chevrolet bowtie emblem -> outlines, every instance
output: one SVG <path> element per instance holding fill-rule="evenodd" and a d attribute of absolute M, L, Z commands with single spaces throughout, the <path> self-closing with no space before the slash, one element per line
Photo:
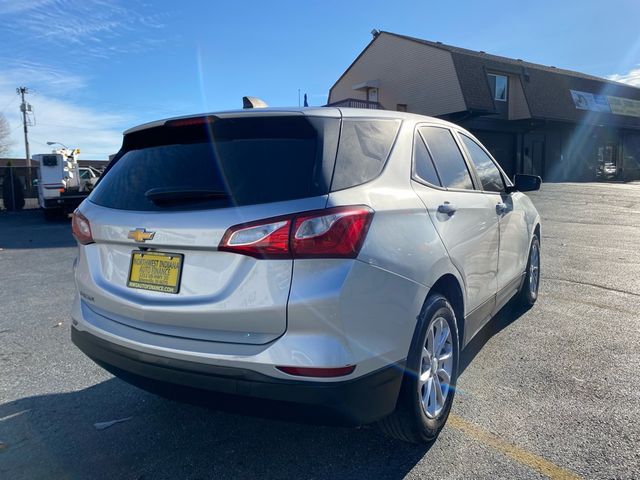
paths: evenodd
<path fill-rule="evenodd" d="M 154 238 L 155 232 L 148 232 L 143 228 L 138 228 L 129 232 L 127 238 L 132 239 L 137 242 L 144 242 L 148 240 L 152 240 Z"/>

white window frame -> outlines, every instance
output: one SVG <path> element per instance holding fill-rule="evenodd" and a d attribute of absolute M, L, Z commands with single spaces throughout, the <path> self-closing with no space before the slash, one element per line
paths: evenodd
<path fill-rule="evenodd" d="M 493 78 L 493 95 L 495 101 L 500 101 L 504 102 L 508 101 L 509 79 L 510 78 L 506 75 L 491 73 L 489 73 L 488 76 Z M 504 98 L 498 98 L 497 95 L 496 81 L 498 77 L 503 77 L 506 81 L 504 93 Z"/>

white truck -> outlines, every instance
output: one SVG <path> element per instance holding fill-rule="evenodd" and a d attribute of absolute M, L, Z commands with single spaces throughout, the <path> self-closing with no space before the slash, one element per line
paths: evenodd
<path fill-rule="evenodd" d="M 79 149 L 64 149 L 56 150 L 49 154 L 35 154 L 31 158 L 39 163 L 38 174 L 38 189 L 39 205 L 43 210 L 46 219 L 51 219 L 63 213 L 68 213 L 74 210 L 90 192 L 100 173 L 88 167 L 80 167 L 77 158 Z"/>

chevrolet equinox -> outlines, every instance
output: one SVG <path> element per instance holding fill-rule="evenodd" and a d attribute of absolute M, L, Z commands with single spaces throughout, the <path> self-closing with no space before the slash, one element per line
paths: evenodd
<path fill-rule="evenodd" d="M 539 189 L 540 177 L 516 174 L 512 183 L 482 144 L 470 133 L 452 123 L 399 111 L 330 108 L 254 109 L 168 119 L 126 130 L 122 146 L 90 195 L 73 214 L 72 229 L 80 248 L 75 265 L 76 296 L 72 308 L 72 340 L 87 356 L 118 377 L 153 392 L 206 391 L 327 411 L 351 424 L 377 423 L 386 433 L 409 442 L 432 442 L 445 423 L 453 401 L 461 351 L 508 300 L 530 306 L 537 300 L 540 275 L 540 217 L 524 191 Z"/>

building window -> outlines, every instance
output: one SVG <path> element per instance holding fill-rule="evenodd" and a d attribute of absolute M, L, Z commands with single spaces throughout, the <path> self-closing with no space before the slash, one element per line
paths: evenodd
<path fill-rule="evenodd" d="M 397 104 L 396 109 L 397 111 L 402 112 L 407 112 L 407 104 Z"/>
<path fill-rule="evenodd" d="M 499 101 L 507 101 L 508 87 L 508 77 L 504 75 L 488 74 L 490 87 L 491 88 L 494 100 Z"/>

